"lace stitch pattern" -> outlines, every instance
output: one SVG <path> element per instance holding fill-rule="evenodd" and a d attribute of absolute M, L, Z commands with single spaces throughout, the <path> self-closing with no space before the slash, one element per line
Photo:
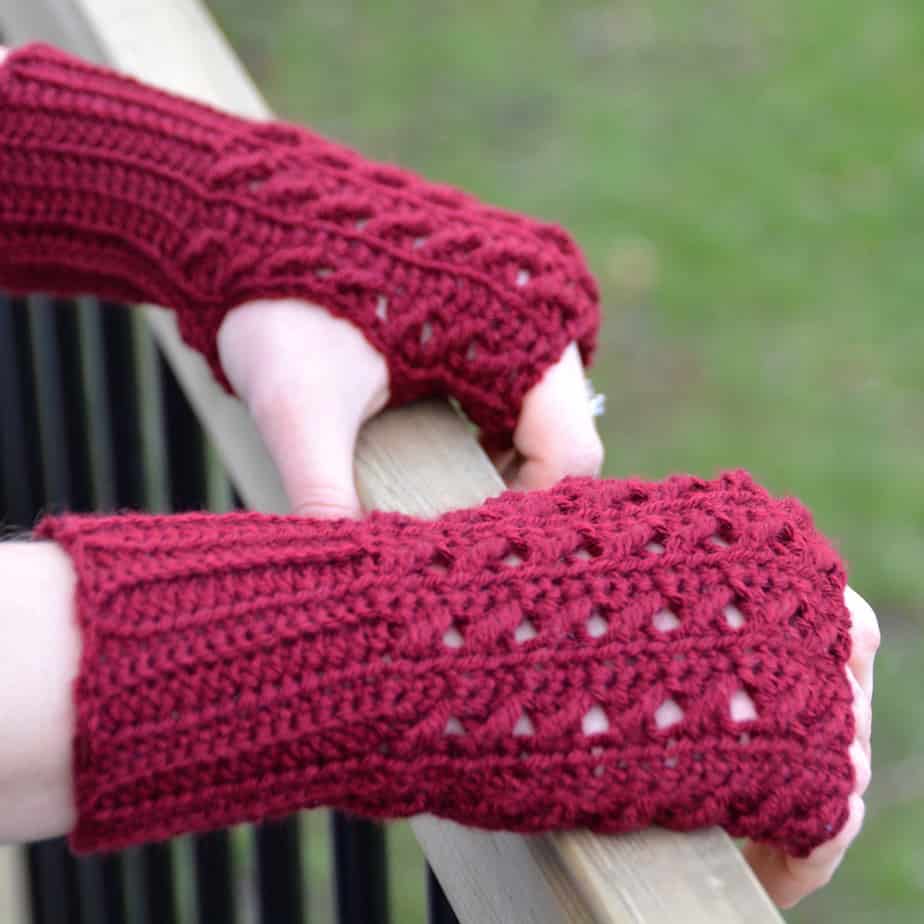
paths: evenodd
<path fill-rule="evenodd" d="M 843 565 L 797 501 L 773 499 L 741 471 L 710 482 L 679 476 L 660 483 L 569 479 L 547 492 L 511 493 L 430 521 L 379 512 L 362 521 L 321 521 L 247 513 L 52 517 L 37 532 L 62 544 L 75 562 L 83 652 L 76 692 L 75 784 L 80 818 L 71 842 L 80 850 L 106 849 L 324 804 L 380 818 L 430 812 L 480 827 L 530 832 L 579 826 L 603 832 L 627 831 L 655 824 L 683 830 L 721 823 L 732 835 L 756 837 L 801 857 L 843 827 L 854 780 L 848 750 L 854 735 L 852 693 L 844 670 L 851 651 Z M 753 717 L 742 720 L 731 704 L 737 695 L 753 704 Z"/>
<path fill-rule="evenodd" d="M 204 355 L 226 387 L 217 352 L 216 332 L 231 307 L 260 298 L 296 297 L 312 301 L 357 325 L 388 362 L 393 405 L 433 393 L 453 394 L 489 439 L 504 442 L 513 431 L 524 395 L 573 340 L 589 365 L 600 320 L 598 289 L 577 247 L 563 229 L 485 205 L 454 189 L 430 183 L 403 169 L 368 161 L 355 152 L 297 126 L 235 118 L 80 61 L 45 45 L 30 45 L 12 52 L 0 72 L 0 284 L 19 290 L 90 291 L 116 300 L 152 302 L 175 308 L 183 338 Z"/>

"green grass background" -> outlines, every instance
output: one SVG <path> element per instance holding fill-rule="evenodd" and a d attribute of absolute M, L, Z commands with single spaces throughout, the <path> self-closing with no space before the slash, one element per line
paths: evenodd
<path fill-rule="evenodd" d="M 364 150 L 465 188 L 493 202 L 565 224 L 583 245 L 605 292 L 606 322 L 593 380 L 609 401 L 602 428 L 607 450 L 606 474 L 659 477 L 677 470 L 709 475 L 726 466 L 746 466 L 775 492 L 797 494 L 814 509 L 821 528 L 835 538 L 850 564 L 852 584 L 876 606 L 886 635 L 877 678 L 874 769 L 867 827 L 831 886 L 786 917 L 793 922 L 919 922 L 924 891 L 924 645 L 919 628 L 924 602 L 924 327 L 918 318 L 924 286 L 924 7 L 919 0 L 768 0 L 557 2 L 551 0 L 359 2 L 344 0 L 212 0 L 212 9 L 279 113 Z M 422 921 L 419 858 L 403 826 L 393 827 L 392 879 L 396 922 Z M 324 850 L 308 851 L 316 881 L 326 876 Z M 311 820 L 312 843 L 323 844 L 323 828 Z"/>

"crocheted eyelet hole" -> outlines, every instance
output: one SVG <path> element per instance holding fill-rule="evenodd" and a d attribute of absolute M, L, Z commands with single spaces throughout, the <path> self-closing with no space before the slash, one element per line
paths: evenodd
<path fill-rule="evenodd" d="M 465 356 L 467 361 L 473 361 L 477 357 L 478 353 L 478 347 L 474 342 L 470 342 L 468 346 Z"/>
<path fill-rule="evenodd" d="M 655 713 L 655 718 L 658 729 L 668 728 L 681 722 L 684 717 L 684 713 L 680 706 L 672 699 L 666 699 L 658 708 Z"/>
<path fill-rule="evenodd" d="M 315 275 L 319 278 L 327 278 L 332 275 L 333 271 L 330 267 L 324 266 L 315 268 Z"/>
<path fill-rule="evenodd" d="M 736 540 L 733 526 L 730 522 L 720 520 L 716 525 L 713 534 L 708 537 L 706 544 L 712 551 L 728 548 L 733 545 Z"/>
<path fill-rule="evenodd" d="M 516 737 L 532 737 L 535 733 L 535 729 L 532 720 L 526 712 L 523 712 L 518 719 L 513 729 L 513 735 Z"/>
<path fill-rule="evenodd" d="M 383 295 L 378 295 L 375 312 L 377 318 L 381 321 L 385 322 L 388 318 L 388 301 L 387 297 Z"/>
<path fill-rule="evenodd" d="M 603 550 L 599 543 L 593 539 L 588 537 L 582 538 L 580 546 L 572 553 L 571 557 L 576 560 L 587 561 L 593 559 L 598 558 L 602 555 Z"/>
<path fill-rule="evenodd" d="M 426 345 L 429 340 L 431 339 L 433 331 L 431 323 L 429 321 L 425 321 L 422 325 L 419 341 L 422 346 Z"/>
<path fill-rule="evenodd" d="M 757 718 L 757 714 L 756 707 L 752 699 L 746 691 L 739 689 L 734 692 L 730 699 L 730 714 L 733 722 L 744 722 L 753 720 Z"/>
<path fill-rule="evenodd" d="M 744 626 L 746 619 L 744 615 L 738 607 L 733 604 L 729 604 L 723 608 L 723 615 L 726 622 L 730 628 L 737 630 Z"/>
<path fill-rule="evenodd" d="M 609 721 L 603 709 L 598 705 L 593 705 L 584 716 L 582 720 L 582 730 L 584 735 L 589 737 L 594 735 L 605 734 L 609 729 Z"/>
<path fill-rule="evenodd" d="M 538 633 L 534 626 L 528 619 L 524 619 L 514 630 L 514 639 L 517 644 L 523 644 L 537 637 Z"/>
<path fill-rule="evenodd" d="M 446 736 L 461 736 L 465 734 L 464 728 L 458 718 L 452 716 L 447 719 L 443 734 Z"/>
<path fill-rule="evenodd" d="M 420 249 L 425 246 L 429 239 L 428 237 L 424 236 L 418 236 L 413 241 L 413 249 Z"/>
<path fill-rule="evenodd" d="M 428 564 L 428 568 L 431 573 L 441 575 L 447 574 L 452 563 L 451 559 L 441 552 L 437 552 L 432 557 Z"/>
<path fill-rule="evenodd" d="M 592 638 L 598 638 L 603 636 L 608 631 L 609 627 L 608 621 L 604 618 L 599 609 L 595 608 L 587 620 L 586 627 L 588 635 Z"/>
<path fill-rule="evenodd" d="M 645 550 L 651 554 L 660 555 L 664 554 L 665 550 L 665 546 L 666 536 L 661 533 L 656 533 L 654 537 L 645 545 Z"/>
<path fill-rule="evenodd" d="M 665 633 L 672 631 L 680 626 L 680 620 L 673 611 L 667 609 L 663 609 L 655 613 L 652 619 L 652 623 L 655 629 L 660 632 Z"/>
<path fill-rule="evenodd" d="M 463 644 L 463 638 L 457 627 L 455 625 L 451 625 L 446 631 L 442 640 L 445 646 L 452 649 L 459 649 Z"/>
<path fill-rule="evenodd" d="M 518 567 L 524 563 L 524 557 L 519 552 L 512 548 L 503 559 L 503 563 L 509 567 Z"/>
<path fill-rule="evenodd" d="M 531 274 L 529 270 L 522 267 L 518 272 L 516 278 L 516 285 L 519 287 L 525 287 L 529 282 L 531 278 Z"/>

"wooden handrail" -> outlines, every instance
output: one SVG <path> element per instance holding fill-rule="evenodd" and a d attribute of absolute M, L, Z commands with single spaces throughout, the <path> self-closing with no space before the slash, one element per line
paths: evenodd
<path fill-rule="evenodd" d="M 512 922 L 624 922 L 628 924 L 779 923 L 783 921 L 729 838 L 717 828 L 684 835 L 657 829 L 622 836 L 600 837 L 582 831 L 530 837 L 471 829 L 423 815 L 412 821 L 413 829 L 461 921 L 465 924 Z M 10 43 L 41 38 L 169 89 L 245 115 L 263 117 L 270 111 L 199 0 L 0 0 L 0 28 Z M 431 517 L 454 507 L 476 504 L 503 489 L 502 481 L 462 420 L 443 402 L 431 401 L 381 415 L 364 428 L 357 447 L 356 478 L 364 505 Z M 145 316 L 244 501 L 254 509 L 284 513 L 288 506 L 277 473 L 246 411 L 215 383 L 201 358 L 181 344 L 172 315 L 150 307 Z"/>

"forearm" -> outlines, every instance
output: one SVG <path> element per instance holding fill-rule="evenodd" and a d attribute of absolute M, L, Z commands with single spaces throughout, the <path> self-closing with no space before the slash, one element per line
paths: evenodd
<path fill-rule="evenodd" d="M 501 441 L 513 432 L 522 399 L 573 342 L 587 364 L 592 357 L 599 318 L 598 290 L 578 247 L 562 229 L 482 204 L 463 192 L 431 183 L 407 171 L 372 161 L 301 126 L 242 119 L 164 92 L 40 45 L 11 51 L 0 71 L 0 287 L 70 293 L 89 291 L 120 302 L 151 302 L 175 309 L 183 338 L 206 356 L 219 379 L 224 378 L 216 346 L 217 331 L 229 310 L 250 301 L 298 298 L 354 323 L 389 364 L 390 398 L 397 405 L 434 392 L 454 395 L 487 436 Z"/>
<path fill-rule="evenodd" d="M 0 286 L 16 291 L 47 291 L 68 296 L 88 292 L 121 302 L 149 301 L 174 307 L 189 303 L 196 295 L 197 284 L 184 265 L 184 256 L 193 236 L 202 229 L 200 184 L 213 155 L 207 138 L 226 118 L 188 101 L 175 101 L 156 91 L 43 46 L 26 46 L 9 52 L 0 70 Z"/>
<path fill-rule="evenodd" d="M 51 518 L 39 530 L 68 549 L 77 567 L 82 652 L 75 729 L 76 849 L 100 850 L 325 804 L 379 817 L 431 812 L 481 827 L 529 831 L 578 826 L 617 832 L 659 823 L 682 829 L 718 823 L 803 855 L 843 827 L 854 781 L 848 751 L 853 734 L 851 692 L 843 669 L 850 649 L 842 567 L 799 505 L 771 499 L 741 474 L 714 482 L 678 479 L 661 484 L 573 481 L 548 492 L 505 495 L 473 510 L 456 511 L 431 522 L 378 513 L 363 521 L 330 522 L 240 514 L 226 516 Z"/>
<path fill-rule="evenodd" d="M 78 672 L 80 641 L 74 610 L 74 573 L 68 556 L 53 542 L 0 542 L 0 841 L 21 841 L 63 834 L 71 830 L 76 818 L 72 783 L 71 752 L 74 728 L 73 684 Z"/>

